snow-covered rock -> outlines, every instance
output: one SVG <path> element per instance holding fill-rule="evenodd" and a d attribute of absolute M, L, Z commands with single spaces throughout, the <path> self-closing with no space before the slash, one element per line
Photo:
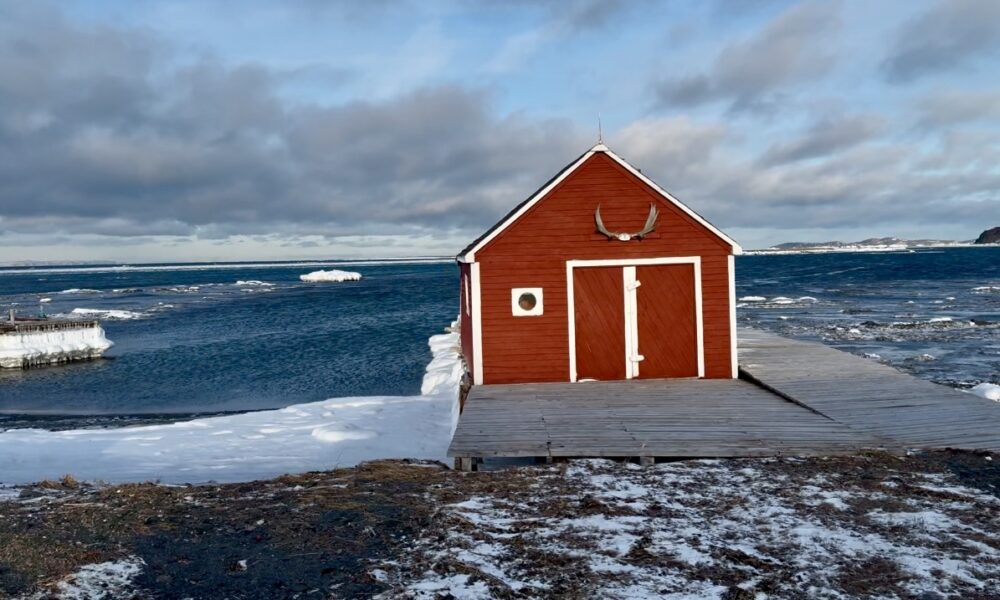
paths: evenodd
<path fill-rule="evenodd" d="M 96 326 L 69 329 L 30 331 L 15 331 L 0 334 L 0 368 L 17 368 L 97 358 L 114 344 L 106 338 L 103 328 Z"/>
<path fill-rule="evenodd" d="M 316 271 L 306 274 L 301 275 L 300 279 L 305 282 L 332 282 L 355 281 L 362 279 L 361 273 L 355 272 L 333 269 L 324 271 L 325 270 Z"/>
<path fill-rule="evenodd" d="M 77 479 L 116 482 L 157 480 L 170 483 L 232 482 L 268 478 L 283 474 L 352 466 L 365 461 L 392 458 L 444 460 L 458 417 L 458 393 L 463 372 L 457 323 L 447 333 L 431 337 L 429 343 L 433 356 L 425 371 L 421 395 L 351 397 L 294 405 L 281 409 L 199 419 L 169 424 L 121 428 L 56 431 L 23 428 L 0 433 L 0 483 L 26 483 L 73 474 Z"/>

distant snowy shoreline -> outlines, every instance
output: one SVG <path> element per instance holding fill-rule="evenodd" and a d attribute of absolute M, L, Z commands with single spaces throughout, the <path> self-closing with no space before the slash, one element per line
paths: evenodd
<path fill-rule="evenodd" d="M 748 250 L 744 250 L 743 255 L 786 255 L 809 254 L 848 253 L 895 252 L 904 252 L 916 250 L 944 249 L 955 248 L 982 248 L 997 247 L 997 244 L 977 244 L 970 242 L 954 242 L 952 243 L 930 244 L 899 244 L 877 245 L 848 244 L 840 246 L 827 245 L 805 246 L 797 248 L 784 248 L 776 247 Z"/>
<path fill-rule="evenodd" d="M 128 272 L 184 271 L 211 270 L 310 267 L 362 266 L 403 264 L 444 264 L 454 262 L 452 257 L 418 257 L 414 258 L 382 259 L 288 262 L 236 263 L 203 263 L 115 265 L 87 266 L 42 266 L 7 264 L 0 263 L 0 274 L 40 274 L 69 273 L 106 273 L 123 271 Z"/>

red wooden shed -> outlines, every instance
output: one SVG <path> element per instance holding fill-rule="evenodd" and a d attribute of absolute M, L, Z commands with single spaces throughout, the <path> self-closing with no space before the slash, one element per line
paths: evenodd
<path fill-rule="evenodd" d="M 576 159 L 458 255 L 461 278 L 461 329 L 463 353 L 475 384 L 483 384 L 688 377 L 737 378 L 735 319 L 734 256 L 742 251 L 738 244 L 600 143 Z"/>

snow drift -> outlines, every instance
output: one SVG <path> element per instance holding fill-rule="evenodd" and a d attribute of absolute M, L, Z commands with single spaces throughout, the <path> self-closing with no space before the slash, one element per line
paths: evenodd
<path fill-rule="evenodd" d="M 334 270 L 322 270 L 316 271 L 306 274 L 300 276 L 300 279 L 305 282 L 332 282 L 355 281 L 362 279 L 361 273 L 332 269 Z"/>
<path fill-rule="evenodd" d="M 456 323 L 449 332 L 428 339 L 433 358 L 427 367 L 420 396 L 347 397 L 290 406 L 285 408 L 160 425 L 122 428 L 52 431 L 32 429 L 10 430 L 0 434 L 0 483 L 26 483 L 73 474 L 77 479 L 116 482 L 157 480 L 170 483 L 233 482 L 275 477 L 281 474 L 346 467 L 373 459 L 406 458 L 444 460 L 458 417 L 458 393 L 463 371 Z"/>
<path fill-rule="evenodd" d="M 85 328 L 12 332 L 0 334 L 0 368 L 21 368 L 79 360 L 98 358 L 114 344 L 105 337 L 104 329 L 99 326 Z"/>

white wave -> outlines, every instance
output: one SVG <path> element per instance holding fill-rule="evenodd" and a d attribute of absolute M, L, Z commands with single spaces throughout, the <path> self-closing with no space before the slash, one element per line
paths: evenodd
<path fill-rule="evenodd" d="M 741 302 L 763 302 L 767 300 L 767 298 L 762 296 L 745 296 L 738 299 Z"/>
<path fill-rule="evenodd" d="M 978 287 L 974 287 L 971 291 L 975 293 L 981 293 L 1000 292 L 1000 286 L 980 286 Z"/>
<path fill-rule="evenodd" d="M 337 269 L 325 271 L 321 270 L 312 272 L 307 274 L 300 275 L 300 280 L 307 282 L 333 282 L 356 281 L 362 278 L 361 273 L 338 270 Z"/>
<path fill-rule="evenodd" d="M 244 287 L 271 287 L 276 284 L 257 280 L 239 280 L 233 285 Z"/>
<path fill-rule="evenodd" d="M 72 317 L 79 317 L 94 318 L 112 320 L 129 320 L 144 318 L 144 314 L 127 310 L 113 309 L 75 308 L 68 314 Z"/>
<path fill-rule="evenodd" d="M 95 294 L 100 293 L 100 290 L 83 288 L 72 288 L 56 292 L 58 294 Z"/>

